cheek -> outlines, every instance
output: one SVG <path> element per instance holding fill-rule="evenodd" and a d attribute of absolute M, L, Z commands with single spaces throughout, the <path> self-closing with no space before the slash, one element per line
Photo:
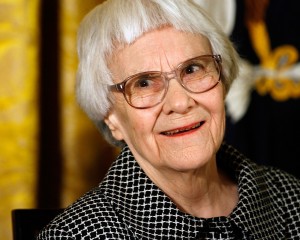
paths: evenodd
<path fill-rule="evenodd" d="M 225 130 L 225 121 L 226 117 L 225 110 L 225 105 L 224 98 L 223 89 L 220 84 L 219 88 L 216 88 L 214 92 L 209 96 L 205 99 L 210 99 L 207 103 L 207 109 L 210 113 L 211 117 L 211 126 L 213 133 L 217 139 L 217 137 L 223 137 Z"/>
<path fill-rule="evenodd" d="M 130 134 L 130 128 L 132 128 L 132 122 L 129 116 L 130 116 L 130 112 L 127 105 L 128 105 L 122 94 L 114 94 L 113 99 L 112 97 L 113 105 L 113 110 L 115 117 L 116 121 L 115 122 L 115 126 L 120 137 L 121 135 L 123 140 L 127 141 L 125 140 L 127 139 L 129 134 Z"/>
<path fill-rule="evenodd" d="M 225 121 L 226 117 L 224 103 L 217 105 L 216 107 L 212 113 L 213 129 L 216 140 L 218 139 L 217 143 L 218 142 L 222 141 L 225 133 Z"/>
<path fill-rule="evenodd" d="M 133 108 L 127 104 L 128 105 L 118 105 L 118 110 L 117 108 L 119 123 L 119 128 L 122 133 L 124 139 L 127 143 L 131 142 L 137 144 L 149 140 L 149 136 L 152 136 L 154 126 L 157 118 L 157 114 L 149 109 L 141 110 L 143 109 L 137 109 Z"/>
<path fill-rule="evenodd" d="M 131 126 L 131 127 L 135 133 L 135 135 L 143 135 L 143 136 L 151 134 L 153 131 L 157 117 L 157 116 L 152 113 L 152 112 L 148 110 L 137 110 L 133 112 L 128 116 L 131 116 L 129 123 Z"/>

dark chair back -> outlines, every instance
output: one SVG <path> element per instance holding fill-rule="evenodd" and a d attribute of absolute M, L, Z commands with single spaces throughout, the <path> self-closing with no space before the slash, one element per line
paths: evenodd
<path fill-rule="evenodd" d="M 35 239 L 42 228 L 46 226 L 52 219 L 63 211 L 63 209 L 16 209 L 12 211 L 13 240 L 24 240 Z"/>

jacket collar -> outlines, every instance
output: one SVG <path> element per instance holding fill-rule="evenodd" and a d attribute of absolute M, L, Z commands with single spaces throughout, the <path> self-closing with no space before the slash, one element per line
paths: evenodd
<path fill-rule="evenodd" d="M 223 144 L 217 156 L 219 166 L 225 169 L 234 179 L 238 183 L 239 201 L 236 207 L 228 218 L 233 220 L 237 226 L 251 232 L 258 228 L 258 224 L 263 234 L 258 238 L 262 238 L 266 236 L 277 236 L 271 239 L 277 238 L 280 236 L 284 239 L 284 220 L 282 216 L 284 216 L 284 211 L 283 213 L 280 199 L 275 199 L 279 202 L 274 202 L 275 194 L 276 188 L 269 188 L 274 183 L 270 183 L 267 175 L 265 174 L 270 170 L 266 170 L 266 167 L 258 165 L 248 159 L 231 146 L 224 143 Z"/>

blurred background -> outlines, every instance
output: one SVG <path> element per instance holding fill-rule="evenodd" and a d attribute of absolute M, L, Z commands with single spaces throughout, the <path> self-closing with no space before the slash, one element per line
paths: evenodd
<path fill-rule="evenodd" d="M 76 37 L 78 25 L 82 18 L 87 12 L 102 1 L 93 0 L 0 0 L 0 239 L 5 240 L 12 239 L 11 218 L 11 210 L 18 208 L 52 208 L 65 207 L 89 189 L 97 185 L 103 177 L 115 154 L 115 149 L 109 146 L 101 137 L 93 125 L 75 103 L 74 92 L 75 76 L 77 67 L 76 44 Z"/>
<path fill-rule="evenodd" d="M 63 208 L 70 204 L 85 192 L 100 182 L 118 151 L 106 143 L 75 102 L 74 89 L 77 65 L 76 46 L 76 36 L 79 23 L 85 14 L 102 0 L 0 0 L 0 236 L 2 240 L 12 239 L 11 210 L 19 208 Z M 257 162 L 278 167 L 299 177 L 300 170 L 300 65 L 299 60 L 300 38 L 299 18 L 300 14 L 300 2 L 292 0 L 194 0 L 202 4 L 222 26 L 225 32 L 230 36 L 242 58 L 243 70 L 241 76 L 236 82 L 226 101 L 228 114 L 226 140 Z"/>

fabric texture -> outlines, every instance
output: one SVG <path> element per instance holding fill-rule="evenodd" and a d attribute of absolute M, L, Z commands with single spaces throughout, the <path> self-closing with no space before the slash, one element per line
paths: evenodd
<path fill-rule="evenodd" d="M 300 181 L 291 175 L 271 167 L 260 166 L 250 161 L 231 146 L 223 144 L 217 156 L 218 167 L 224 170 L 238 183 L 239 195 L 239 201 L 236 207 L 229 216 L 223 216 L 206 219 L 194 217 L 180 211 L 172 201 L 149 179 L 138 165 L 128 147 L 124 148 L 118 158 L 111 167 L 106 177 L 100 185 L 86 194 L 57 217 L 40 233 L 38 239 L 240 239 L 299 239 L 300 233 Z"/>

